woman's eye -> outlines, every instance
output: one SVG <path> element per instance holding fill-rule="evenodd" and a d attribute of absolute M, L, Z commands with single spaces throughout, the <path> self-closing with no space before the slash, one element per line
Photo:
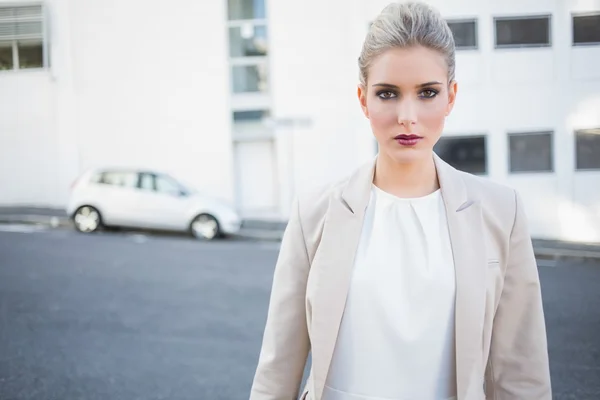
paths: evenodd
<path fill-rule="evenodd" d="M 382 91 L 377 94 L 379 98 L 384 99 L 390 99 L 396 97 L 395 93 L 394 93 L 390 91 Z"/>
<path fill-rule="evenodd" d="M 435 97 L 438 93 L 437 91 L 430 89 L 426 89 L 421 92 L 421 97 L 426 98 L 431 98 Z"/>

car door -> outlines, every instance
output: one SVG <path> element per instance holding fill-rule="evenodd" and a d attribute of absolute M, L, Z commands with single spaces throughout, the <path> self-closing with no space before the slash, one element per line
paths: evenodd
<path fill-rule="evenodd" d="M 144 222 L 148 228 L 175 230 L 181 230 L 186 229 L 189 222 L 187 212 L 189 200 L 187 195 L 180 184 L 169 176 L 157 173 L 141 173 L 139 182 L 140 202 L 140 208 L 144 216 Z"/>
<path fill-rule="evenodd" d="M 138 176 L 136 172 L 125 170 L 105 170 L 101 174 L 97 184 L 94 196 L 98 198 L 95 201 L 103 217 L 105 223 L 109 225 L 128 226 L 136 226 L 136 222 L 139 217 L 139 212 L 136 207 L 137 199 L 137 194 Z"/>

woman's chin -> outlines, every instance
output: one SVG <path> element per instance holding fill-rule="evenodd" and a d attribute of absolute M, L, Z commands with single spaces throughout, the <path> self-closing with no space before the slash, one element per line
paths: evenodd
<path fill-rule="evenodd" d="M 389 158 L 393 161 L 399 164 L 410 164 L 422 161 L 432 156 L 432 150 L 428 149 L 412 147 L 413 148 L 396 148 L 386 152 Z"/>

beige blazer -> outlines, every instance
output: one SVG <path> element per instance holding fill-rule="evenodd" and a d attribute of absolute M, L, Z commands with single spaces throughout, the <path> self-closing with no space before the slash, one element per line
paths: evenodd
<path fill-rule="evenodd" d="M 522 204 L 515 191 L 487 180 L 458 171 L 434 155 L 435 162 L 446 210 L 456 272 L 456 306 L 455 310 L 457 387 L 458 400 L 548 400 L 552 399 L 545 325 L 538 272 Z M 344 310 L 356 252 L 373 179 L 375 163 L 370 161 L 346 180 L 313 197 L 296 201 L 284 236 L 275 270 L 268 314 L 259 360 L 250 395 L 250 400 L 283 400 L 301 398 L 316 400 L 321 399 Z M 312 359 L 310 374 L 303 391 L 299 392 L 306 360 L 310 351 Z"/>

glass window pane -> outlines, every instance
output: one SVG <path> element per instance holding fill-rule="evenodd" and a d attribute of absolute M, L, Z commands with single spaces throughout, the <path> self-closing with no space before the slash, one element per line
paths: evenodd
<path fill-rule="evenodd" d="M 18 6 L 13 9 L 14 15 L 18 17 L 37 17 L 41 16 L 43 12 L 42 5 L 30 5 L 28 6 Z"/>
<path fill-rule="evenodd" d="M 577 44 L 590 43 L 600 43 L 600 14 L 595 15 L 577 16 L 573 16 L 573 43 Z"/>
<path fill-rule="evenodd" d="M 154 179 L 154 175 L 146 173 L 144 173 L 140 175 L 140 187 L 142 190 L 153 191 L 155 190 Z"/>
<path fill-rule="evenodd" d="M 37 21 L 24 21 L 16 22 L 14 25 L 15 34 L 21 38 L 25 38 L 41 40 L 43 33 L 43 24 L 41 20 Z"/>
<path fill-rule="evenodd" d="M 132 172 L 107 171 L 102 174 L 101 183 L 114 186 L 133 188 L 137 186 L 138 177 L 136 173 Z"/>
<path fill-rule="evenodd" d="M 576 168 L 579 170 L 596 169 L 600 169 L 600 128 L 596 129 L 576 131 Z"/>
<path fill-rule="evenodd" d="M 541 132 L 539 133 L 509 134 L 510 164 L 510 172 L 553 172 L 552 142 L 552 132 Z"/>
<path fill-rule="evenodd" d="M 472 137 L 449 137 L 441 138 L 435 146 L 434 151 L 445 161 L 454 167 L 462 171 L 475 174 L 487 174 L 486 139 L 484 136 L 474 136 Z"/>
<path fill-rule="evenodd" d="M 37 43 L 25 42 L 20 42 L 17 44 L 19 56 L 19 69 L 38 68 L 43 68 L 43 47 L 41 42 Z"/>
<path fill-rule="evenodd" d="M 232 66 L 232 87 L 234 93 L 261 92 L 267 92 L 268 89 L 267 84 L 267 66 L 263 64 L 264 65 L 236 66 Z"/>
<path fill-rule="evenodd" d="M 101 183 L 102 179 L 102 173 L 95 173 L 91 176 L 90 181 L 90 183 L 94 183 L 96 184 Z"/>
<path fill-rule="evenodd" d="M 496 31 L 496 46 L 507 47 L 532 46 L 544 46 L 550 44 L 550 21 L 549 17 L 532 17 L 533 18 L 498 19 L 495 21 Z"/>
<path fill-rule="evenodd" d="M 248 22 L 240 27 L 234 27 L 230 28 L 230 33 L 229 37 L 230 41 L 230 56 L 233 57 L 256 56 L 267 56 L 267 27 L 253 24 Z"/>
<path fill-rule="evenodd" d="M 452 31 L 455 43 L 457 49 L 477 49 L 477 28 L 476 21 L 458 21 L 454 22 L 450 21 L 449 20 L 448 25 Z"/>
<path fill-rule="evenodd" d="M 160 193 L 165 194 L 176 196 L 181 194 L 183 189 L 178 183 L 171 178 L 167 176 L 161 176 L 155 176 L 156 191 Z"/>
<path fill-rule="evenodd" d="M 261 122 L 264 118 L 268 118 L 270 114 L 268 110 L 251 110 L 247 111 L 235 111 L 233 114 L 233 118 L 235 122 Z"/>
<path fill-rule="evenodd" d="M 0 42 L 0 70 L 11 70 L 14 68 L 13 59 L 13 53 L 12 42 Z"/>
<path fill-rule="evenodd" d="M 266 18 L 265 5 L 265 0 L 228 0 L 228 14 L 229 20 L 265 19 Z"/>

